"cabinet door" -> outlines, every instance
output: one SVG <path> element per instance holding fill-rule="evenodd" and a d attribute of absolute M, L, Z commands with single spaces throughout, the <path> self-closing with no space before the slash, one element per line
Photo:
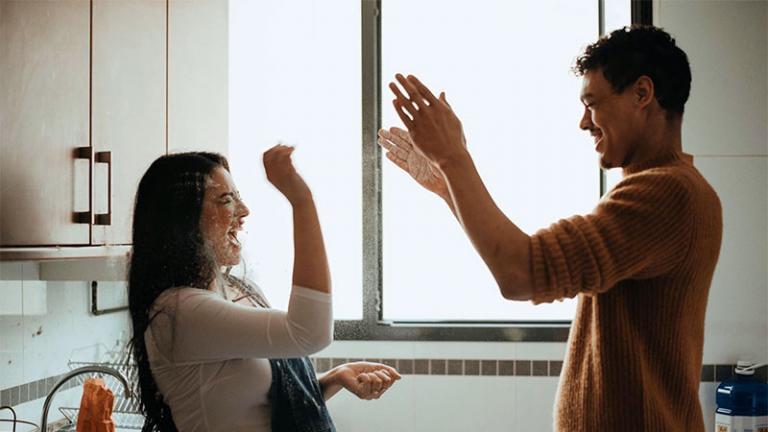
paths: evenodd
<path fill-rule="evenodd" d="M 134 198 L 139 180 L 152 161 L 166 152 L 165 134 L 166 79 L 166 0 L 93 0 L 92 142 L 94 153 L 93 202 L 94 207 L 93 244 L 127 244 L 131 242 L 131 226 Z M 111 213 L 108 197 L 111 192 Z M 105 157 L 109 153 L 109 162 Z M 111 191 L 107 189 L 111 182 Z M 109 170 L 111 163 L 111 179 Z"/>
<path fill-rule="evenodd" d="M 73 223 L 73 213 L 89 211 L 89 165 L 87 160 L 77 160 L 72 156 L 75 148 L 89 145 L 89 2 L 81 0 L 0 0 L 0 135 L 0 246 L 59 245 L 89 244 L 90 227 L 87 220 L 82 224 Z"/>
<path fill-rule="evenodd" d="M 227 0 L 169 0 L 169 85 L 168 108 L 168 142 L 169 152 L 200 150 L 218 152 L 226 155 L 228 144 L 228 5 Z"/>

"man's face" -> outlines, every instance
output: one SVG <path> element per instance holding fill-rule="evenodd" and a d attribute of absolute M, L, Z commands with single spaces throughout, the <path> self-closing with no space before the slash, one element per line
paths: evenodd
<path fill-rule="evenodd" d="M 601 68 L 584 73 L 580 98 L 584 106 L 584 112 L 579 125 L 582 130 L 589 131 L 594 138 L 595 149 L 600 155 L 600 163 L 603 168 L 607 169 L 627 166 L 631 161 L 639 138 L 637 125 L 636 108 L 633 98 L 632 84 L 621 93 L 615 93 L 610 84 L 604 77 Z"/>

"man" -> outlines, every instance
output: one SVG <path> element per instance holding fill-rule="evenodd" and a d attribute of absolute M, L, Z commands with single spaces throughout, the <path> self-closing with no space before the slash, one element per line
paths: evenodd
<path fill-rule="evenodd" d="M 684 106 L 689 94 L 691 75 L 686 55 L 666 32 L 653 27 L 635 27 L 618 30 L 590 45 L 576 63 L 574 71 L 583 78 L 581 100 L 585 108 L 579 127 L 592 135 L 603 168 L 622 168 L 624 176 L 590 214 L 564 219 L 528 237 L 498 209 L 477 172 L 465 144 L 461 123 L 448 104 L 443 92 L 438 99 L 415 77 L 395 76 L 407 95 L 393 83 L 394 105 L 409 133 L 395 128 L 380 131 L 379 143 L 387 150 L 387 157 L 427 188 L 444 198 L 492 273 L 504 298 L 539 303 L 578 296 L 578 306 L 571 330 L 556 406 L 555 421 L 557 431 L 703 431 L 704 427 L 698 397 L 707 296 L 720 248 L 722 227 L 721 207 L 716 193 L 692 165 L 692 157 L 682 152 L 681 129 Z"/>

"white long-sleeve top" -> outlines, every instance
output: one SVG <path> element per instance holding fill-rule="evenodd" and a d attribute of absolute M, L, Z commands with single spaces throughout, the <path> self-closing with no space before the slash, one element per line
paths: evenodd
<path fill-rule="evenodd" d="M 174 288 L 163 293 L 154 303 L 152 311 L 160 311 L 145 332 L 145 339 L 151 371 L 166 404 L 170 406 L 175 424 L 180 432 L 225 431 L 270 431 L 271 419 L 271 406 L 267 397 L 272 379 L 269 358 L 300 357 L 315 353 L 331 343 L 333 335 L 332 298 L 329 294 L 301 287 L 293 286 L 287 311 L 256 307 L 251 303 L 243 304 L 227 300 L 221 293 L 193 288 Z"/>

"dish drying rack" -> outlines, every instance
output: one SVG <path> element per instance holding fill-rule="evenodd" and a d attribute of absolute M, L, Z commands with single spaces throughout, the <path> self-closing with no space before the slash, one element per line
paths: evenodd
<path fill-rule="evenodd" d="M 82 375 L 74 377 L 78 385 L 83 385 L 88 378 L 97 377 L 102 378 L 105 385 L 114 394 L 114 403 L 112 416 L 116 429 L 122 429 L 141 430 L 144 423 L 144 417 L 140 411 L 138 396 L 138 370 L 129 349 L 108 352 L 104 362 L 80 362 L 68 361 L 68 367 L 72 370 L 86 366 L 104 366 L 120 372 L 128 381 L 131 393 L 130 397 L 125 396 L 123 387 L 118 380 L 111 376 L 102 374 Z M 59 411 L 72 425 L 76 425 L 79 411 L 79 407 L 60 407 Z"/>

